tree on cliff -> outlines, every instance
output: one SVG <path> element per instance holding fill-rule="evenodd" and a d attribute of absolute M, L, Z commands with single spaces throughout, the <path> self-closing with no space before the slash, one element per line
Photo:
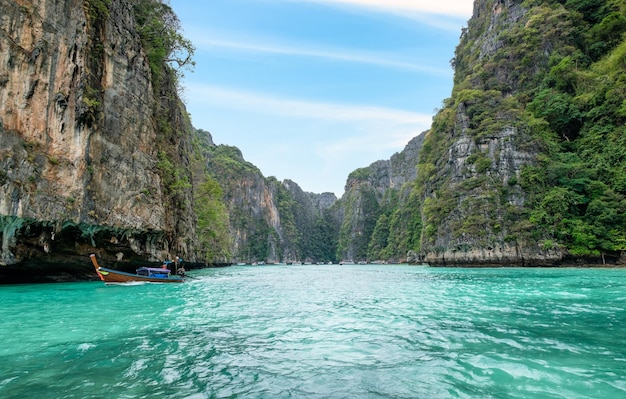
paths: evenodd
<path fill-rule="evenodd" d="M 177 77 L 181 77 L 185 69 L 192 69 L 195 64 L 193 57 L 195 49 L 191 41 L 182 35 L 180 21 L 170 6 L 161 0 L 138 0 L 134 2 L 133 9 L 138 31 L 142 39 L 152 72 L 154 81 L 160 80 L 163 66 L 165 64 L 171 65 Z"/>

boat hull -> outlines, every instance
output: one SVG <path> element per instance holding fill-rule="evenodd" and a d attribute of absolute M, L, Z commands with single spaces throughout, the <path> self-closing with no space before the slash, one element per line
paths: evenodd
<path fill-rule="evenodd" d="M 110 269 L 99 267 L 96 271 L 100 276 L 102 280 L 106 283 L 116 283 L 139 282 L 148 282 L 171 283 L 179 283 L 184 281 L 183 278 L 177 277 L 154 277 L 142 276 L 134 274 L 122 272 Z"/>
<path fill-rule="evenodd" d="M 184 278 L 176 276 L 164 277 L 145 276 L 123 272 L 111 269 L 100 267 L 97 262 L 95 255 L 91 254 L 90 257 L 97 273 L 101 280 L 107 284 L 112 283 L 146 282 L 161 283 L 180 283 L 184 282 Z"/>

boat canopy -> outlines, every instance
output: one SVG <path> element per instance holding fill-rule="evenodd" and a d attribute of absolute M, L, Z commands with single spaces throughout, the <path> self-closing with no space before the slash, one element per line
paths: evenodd
<path fill-rule="evenodd" d="M 136 270 L 136 271 L 138 275 L 148 276 L 161 277 L 168 277 L 170 273 L 170 270 L 165 268 L 157 268 L 141 267 Z"/>

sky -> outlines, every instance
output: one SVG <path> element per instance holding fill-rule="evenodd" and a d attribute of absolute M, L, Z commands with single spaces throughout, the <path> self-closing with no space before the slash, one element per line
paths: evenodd
<path fill-rule="evenodd" d="M 182 34 L 195 45 L 195 69 L 185 72 L 183 98 L 194 127 L 210 132 L 215 143 L 239 147 L 246 160 L 258 167 L 265 176 L 293 180 L 305 191 L 316 193 L 331 192 L 341 198 L 349 173 L 402 150 L 409 140 L 430 127 L 433 116 L 451 94 L 454 74 L 450 64 L 461 33 L 471 15 L 473 0 L 170 0 L 170 5 L 182 23 Z"/>

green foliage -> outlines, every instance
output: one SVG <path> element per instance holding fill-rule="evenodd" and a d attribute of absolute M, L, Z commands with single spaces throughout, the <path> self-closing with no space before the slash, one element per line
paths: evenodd
<path fill-rule="evenodd" d="M 455 206 L 457 197 L 450 191 L 451 187 L 445 186 L 441 188 L 437 197 L 428 197 L 424 199 L 421 207 L 423 228 L 421 236 L 421 246 L 429 245 L 433 245 L 440 230 L 446 227 L 445 220 Z"/>
<path fill-rule="evenodd" d="M 88 17 L 93 20 L 103 20 L 109 17 L 109 7 L 112 0 L 85 0 L 84 5 L 86 8 Z"/>
<path fill-rule="evenodd" d="M 530 220 L 542 237 L 549 237 L 563 244 L 572 253 L 578 255 L 594 255 L 602 252 L 623 250 L 626 239 L 624 232 L 626 225 L 625 209 L 626 200 L 623 193 L 619 194 L 606 183 L 599 180 L 598 165 L 590 165 L 573 152 L 563 152 L 557 155 L 543 168 L 526 168 L 523 173 L 524 185 L 530 196 Z"/>
<path fill-rule="evenodd" d="M 626 81 L 626 43 L 623 38 L 626 27 L 623 22 L 623 14 L 616 15 L 618 2 L 571 0 L 565 4 L 581 13 L 590 24 L 587 30 L 581 29 L 580 36 L 584 38 L 580 51 L 593 60 L 607 54 L 596 63 L 576 65 L 565 57 L 551 70 L 545 81 L 547 87 L 539 92 L 529 107 L 536 117 L 545 119 L 550 125 L 551 130 L 561 135 L 566 141 L 560 143 L 560 151 L 551 153 L 543 171 L 543 176 L 527 188 L 531 194 L 531 220 L 545 235 L 554 237 L 574 254 L 591 255 L 610 251 L 623 250 L 625 240 L 624 195 L 626 191 L 626 140 L 624 136 L 624 118 L 619 111 L 626 97 L 624 85 Z"/>
<path fill-rule="evenodd" d="M 250 261 L 266 260 L 270 253 L 270 243 L 279 241 L 276 233 L 267 223 L 263 218 L 256 217 L 247 213 L 235 212 L 231 212 L 230 217 L 236 229 L 243 232 L 247 235 L 247 239 L 234 255 L 238 258 Z"/>
<path fill-rule="evenodd" d="M 559 91 L 564 93 L 571 94 L 575 93 L 579 76 L 578 65 L 584 66 L 586 60 L 583 54 L 579 51 L 576 55 L 579 57 L 567 56 L 562 58 L 558 57 L 552 57 L 550 62 L 555 62 L 559 59 L 556 65 L 552 66 L 547 77 L 547 82 L 550 86 Z M 545 93 L 544 96 L 548 94 L 550 93 Z"/>
<path fill-rule="evenodd" d="M 472 156 L 468 157 L 468 163 L 473 163 L 475 166 L 475 170 L 477 174 L 482 175 L 490 169 L 492 165 L 492 160 L 481 152 L 479 152 L 472 155 L 476 156 L 470 160 Z"/>
<path fill-rule="evenodd" d="M 169 196 L 183 195 L 184 191 L 192 188 L 192 186 L 186 171 L 182 166 L 179 166 L 172 162 L 168 156 L 163 150 L 158 155 L 157 167 L 160 171 L 160 175 L 163 180 L 163 185 L 166 190 L 166 194 L 171 195 Z"/>
<path fill-rule="evenodd" d="M 194 200 L 194 210 L 198 219 L 197 232 L 198 240 L 201 246 L 201 250 L 205 263 L 228 262 L 233 257 L 230 249 L 232 245 L 232 240 L 229 229 L 229 221 L 227 209 L 222 201 L 222 191 L 217 181 L 208 176 L 205 176 L 205 181 L 197 187 Z"/>
<path fill-rule="evenodd" d="M 519 21 L 504 28 L 497 25 L 498 21 L 508 21 L 506 15 L 495 20 L 478 14 L 469 21 L 469 30 L 464 30 L 452 64 L 455 69 L 455 84 L 452 97 L 435 117 L 422 149 L 415 190 L 423 203 L 414 206 L 421 209 L 421 245 L 433 249 L 438 237 L 469 235 L 477 241 L 488 232 L 506 241 L 526 238 L 549 244 L 549 248 L 564 248 L 574 254 L 587 255 L 622 250 L 626 241 L 625 197 L 626 191 L 626 5 L 623 0 L 526 0 L 523 5 L 528 11 Z M 445 173 L 447 154 L 453 135 L 459 134 L 457 114 L 467 116 L 467 131 L 478 143 L 513 126 L 519 134 L 512 138 L 517 149 L 536 154 L 536 160 L 522 167 L 520 175 L 511 179 L 504 186 L 487 178 L 493 167 L 491 155 L 475 152 L 465 161 L 474 167 L 475 176 L 464 179 L 455 189 L 472 194 L 469 200 L 455 201 L 455 194 Z M 523 191 L 525 207 L 508 205 L 508 195 L 519 186 Z M 501 45 L 484 53 L 488 39 Z M 383 219 L 378 227 L 383 232 L 391 224 Z M 383 236 L 376 235 L 379 247 Z"/>
<path fill-rule="evenodd" d="M 577 137 L 582 124 L 582 114 L 573 101 L 573 97 L 566 93 L 558 91 L 554 89 L 544 89 L 536 95 L 533 101 L 529 104 L 528 109 L 533 113 L 535 117 L 543 119 L 547 121 L 553 131 L 561 133 L 564 139 L 568 140 L 572 140 Z"/>
<path fill-rule="evenodd" d="M 589 22 L 594 24 L 600 22 L 606 14 L 606 8 L 607 4 L 606 0 L 565 0 L 565 6 L 570 9 L 574 10 L 582 14 L 584 19 Z"/>
<path fill-rule="evenodd" d="M 392 223 L 397 222 L 397 218 L 394 218 L 394 214 L 398 212 L 399 200 L 398 189 L 388 189 L 383 196 L 380 207 L 380 215 L 376 221 L 367 250 L 367 258 L 372 261 L 379 260 L 400 259 L 407 250 L 403 247 L 400 249 L 400 253 L 397 253 L 398 249 L 396 246 L 396 238 L 392 233 L 392 227 L 396 231 Z"/>
<path fill-rule="evenodd" d="M 370 176 L 370 169 L 368 168 L 360 168 L 350 173 L 348 179 L 351 180 L 356 180 L 363 181 L 367 180 Z"/>
<path fill-rule="evenodd" d="M 148 58 L 154 83 L 160 82 L 163 77 L 163 71 L 166 65 L 172 66 L 178 77 L 182 75 L 184 69 L 191 69 L 195 64 L 192 59 L 195 51 L 193 44 L 182 35 L 180 21 L 169 5 L 160 0 L 138 0 L 133 2 L 133 10 L 137 26 L 137 30 L 142 40 L 144 49 Z"/>
<path fill-rule="evenodd" d="M 211 163 L 215 166 L 220 166 L 225 172 L 226 170 L 234 177 L 241 176 L 252 173 L 255 174 L 260 172 L 258 168 L 249 162 L 245 161 L 240 151 L 237 147 L 224 145 L 220 145 L 210 149 L 211 157 Z"/>
<path fill-rule="evenodd" d="M 622 41 L 624 32 L 626 31 L 626 18 L 624 15 L 625 8 L 623 0 L 568 0 L 564 2 L 565 8 L 580 15 L 582 19 L 579 25 L 578 37 L 580 38 L 580 45 L 588 56 L 593 60 L 597 60 L 604 56 L 618 44 Z"/>
<path fill-rule="evenodd" d="M 380 206 L 376 197 L 376 194 L 372 187 L 365 185 L 361 185 L 355 190 L 349 192 L 349 195 L 342 198 L 345 215 L 350 215 L 350 217 L 345 217 L 341 226 L 339 233 L 337 251 L 337 258 L 344 260 L 352 257 L 354 261 L 366 260 L 368 255 L 368 246 L 377 221 L 380 214 Z M 353 252 L 348 254 L 348 248 L 352 248 Z"/>
<path fill-rule="evenodd" d="M 407 197 L 400 197 L 387 203 L 385 213 L 388 217 L 388 228 L 389 232 L 387 240 L 387 246 L 381 249 L 378 254 L 374 253 L 370 256 L 370 259 L 381 259 L 385 260 L 390 259 L 396 259 L 400 260 L 404 259 L 408 250 L 413 250 L 419 252 L 421 247 L 420 240 L 422 229 L 421 202 L 419 197 L 414 189 Z M 411 189 L 409 184 L 402 191 Z M 387 194 L 394 194 L 394 190 Z M 384 224 L 380 228 L 385 228 Z"/>
<path fill-rule="evenodd" d="M 469 133 L 474 137 L 479 138 L 492 135 L 506 127 L 507 123 L 502 121 L 511 121 L 512 117 L 503 118 L 503 114 L 512 111 L 505 106 L 502 92 L 495 90 L 468 90 L 458 91 L 456 95 L 457 106 L 462 104 L 469 119 Z"/>
<path fill-rule="evenodd" d="M 388 245 L 389 231 L 389 217 L 384 214 L 378 218 L 369 243 L 367 253 L 367 257 L 373 260 L 382 259 L 386 259 L 390 256 L 384 252 Z"/>
<path fill-rule="evenodd" d="M 332 215 L 329 211 L 325 211 L 322 216 L 316 218 L 313 227 L 308 234 L 302 237 L 304 247 L 303 251 L 304 257 L 323 262 L 336 261 L 335 251 L 337 246 L 337 233 L 336 224 L 333 219 Z"/>

